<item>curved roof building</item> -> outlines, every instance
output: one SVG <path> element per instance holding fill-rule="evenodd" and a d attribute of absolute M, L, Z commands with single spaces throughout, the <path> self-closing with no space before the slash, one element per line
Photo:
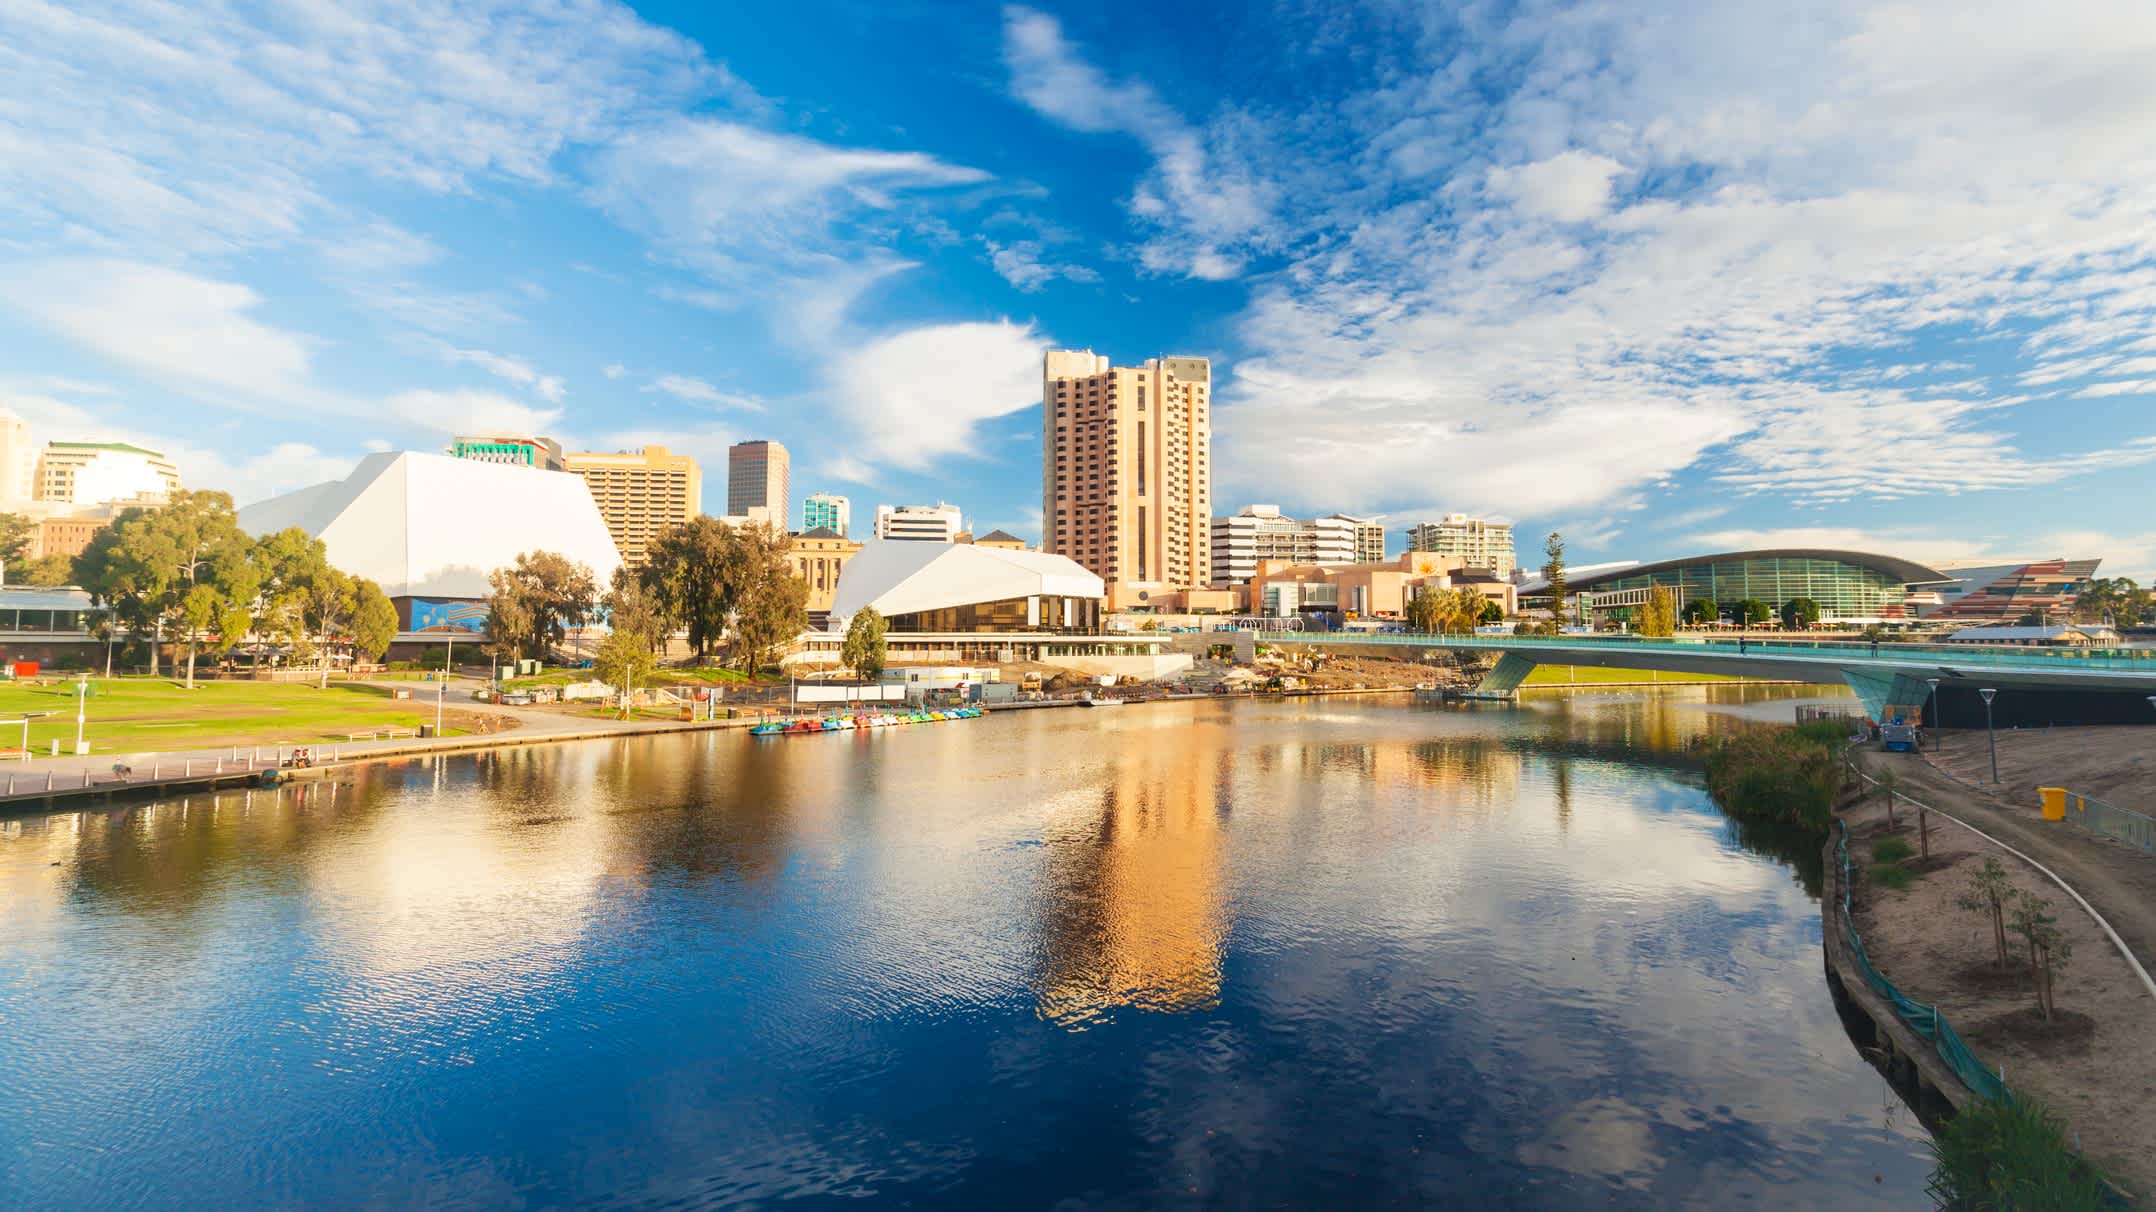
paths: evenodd
<path fill-rule="evenodd" d="M 1596 606 L 1629 606 L 1634 595 L 1643 602 L 1648 588 L 1672 587 L 1681 603 L 1701 598 L 1725 604 L 1754 598 L 1775 607 L 1801 597 L 1819 602 L 1823 619 L 1835 620 L 1913 618 L 1910 591 L 1930 591 L 1955 579 L 1934 569 L 1908 560 L 1872 553 L 1823 549 L 1769 549 L 1704 555 L 1630 566 L 1568 579 L 1572 592 L 1592 594 Z"/>
<path fill-rule="evenodd" d="M 622 561 L 585 481 L 579 475 L 415 452 L 385 452 L 364 457 L 347 478 L 298 490 L 239 510 L 239 526 L 253 536 L 296 526 L 324 543 L 330 563 L 346 572 L 375 580 L 388 596 L 477 599 L 489 594 L 488 573 L 512 564 L 521 553 L 546 550 L 588 566 L 601 585 L 607 584 Z"/>
<path fill-rule="evenodd" d="M 868 541 L 844 566 L 831 608 L 834 630 L 865 606 L 877 609 L 893 632 L 960 632 L 1090 630 L 1097 625 L 1104 581 L 1068 557 L 1001 547 L 897 540 Z"/>

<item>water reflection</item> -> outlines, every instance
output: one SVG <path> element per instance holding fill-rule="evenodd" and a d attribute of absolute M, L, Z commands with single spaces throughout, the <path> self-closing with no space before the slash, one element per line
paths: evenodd
<path fill-rule="evenodd" d="M 1921 1135 L 1880 1115 L 1877 1078 L 1850 1049 L 1819 979 L 1817 906 L 1792 874 L 1786 840 L 1735 829 L 1707 805 L 1690 770 L 1700 738 L 1800 696 L 1736 688 L 1541 698 L 1499 711 L 1334 700 L 1036 713 L 884 734 L 763 741 L 711 735 L 531 749 L 359 770 L 335 783 L 16 820 L 0 826 L 0 1020 L 0 1144 L 13 1194 L 36 1206 L 189 1202 L 454 1204 L 637 1202 L 722 1206 L 837 1197 L 917 1204 L 1150 1207 L 1287 1204 L 1701 1207 L 1907 1204 L 1922 1187 Z"/>

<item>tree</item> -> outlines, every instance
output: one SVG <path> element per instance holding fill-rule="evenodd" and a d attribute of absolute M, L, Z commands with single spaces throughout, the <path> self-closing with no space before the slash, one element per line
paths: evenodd
<path fill-rule="evenodd" d="M 2156 618 L 2156 596 L 2150 589 L 2139 586 L 2132 578 L 2092 578 L 2077 597 L 2073 616 L 2080 621 L 2094 623 L 2111 623 L 2120 627 L 2134 627 Z"/>
<path fill-rule="evenodd" d="M 1784 627 L 1793 630 L 1802 630 L 1817 624 L 1822 615 L 1822 608 L 1817 601 L 1808 597 L 1797 597 L 1783 604 L 1781 618 Z"/>
<path fill-rule="evenodd" d="M 206 627 L 196 625 L 221 614 L 217 603 L 251 596 L 250 545 L 238 528 L 230 497 L 223 493 L 182 490 L 167 505 L 153 509 L 128 509 L 96 536 L 74 566 L 79 582 L 139 634 L 148 631 L 151 645 L 151 673 L 156 673 L 159 642 L 168 627 L 182 628 L 187 646 L 187 686 L 192 687 L 196 649 Z M 208 587 L 209 595 L 195 594 L 197 587 Z"/>
<path fill-rule="evenodd" d="M 489 630 L 509 657 L 531 656 L 543 659 L 549 649 L 565 642 L 569 626 L 583 624 L 591 615 L 599 593 L 591 569 L 555 552 L 537 551 L 519 554 L 513 566 L 489 573 Z"/>
<path fill-rule="evenodd" d="M 9 583 L 16 583 L 23 568 L 29 561 L 37 526 L 33 520 L 23 514 L 8 512 L 0 514 L 0 562 L 4 562 L 6 578 Z"/>
<path fill-rule="evenodd" d="M 69 557 L 55 553 L 45 555 L 29 561 L 23 567 L 20 574 L 20 582 L 27 585 L 42 587 L 56 587 L 72 584 L 73 562 Z"/>
<path fill-rule="evenodd" d="M 741 581 L 742 545 L 735 531 L 717 518 L 702 515 L 663 531 L 648 548 L 646 560 L 637 577 L 667 623 L 668 632 L 685 626 L 689 643 L 699 663 L 704 663 L 724 635 Z"/>
<path fill-rule="evenodd" d="M 1895 805 L 1898 794 L 1898 778 L 1892 769 L 1882 769 L 1874 782 L 1875 789 L 1883 797 L 1890 830 L 1898 830 L 1898 824 L 1895 818 Z"/>
<path fill-rule="evenodd" d="M 884 669 L 886 657 L 886 621 L 873 607 L 863 607 L 850 620 L 841 651 L 842 660 L 861 680 L 875 680 Z"/>
<path fill-rule="evenodd" d="M 356 655 L 371 661 L 379 660 L 394 640 L 398 630 L 398 618 L 394 604 L 377 583 L 370 579 L 355 577 L 353 583 L 355 599 L 349 638 Z"/>
<path fill-rule="evenodd" d="M 806 628 L 807 583 L 797 576 L 786 556 L 791 541 L 773 526 L 750 525 L 737 532 L 737 562 L 733 581 L 730 654 L 741 669 L 751 675 L 778 658 L 782 649 Z"/>
<path fill-rule="evenodd" d="M 1547 537 L 1545 545 L 1546 560 L 1541 570 L 1548 583 L 1548 590 L 1552 605 L 1553 617 L 1561 623 L 1565 617 L 1569 589 L 1564 558 L 1564 543 L 1560 533 L 1552 530 Z"/>
<path fill-rule="evenodd" d="M 1503 606 L 1495 599 L 1483 599 L 1479 615 L 1479 621 L 1484 624 L 1492 624 L 1501 623 L 1505 618 Z"/>
<path fill-rule="evenodd" d="M 622 716 L 627 719 L 634 687 L 655 673 L 671 627 L 640 580 L 627 569 L 618 570 L 605 601 L 609 631 L 594 657 L 594 668 L 602 680 L 619 688 Z"/>
<path fill-rule="evenodd" d="M 251 629 L 259 639 L 284 643 L 296 657 L 307 654 L 312 646 L 308 605 L 312 583 L 330 571 L 324 544 L 295 526 L 258 538 L 249 557 L 259 578 Z"/>
<path fill-rule="evenodd" d="M 1411 629 L 1420 633 L 1435 633 L 1441 630 L 1443 611 L 1439 598 L 1439 591 L 1433 586 L 1424 585 L 1418 588 L 1408 603 L 1406 611 L 1407 621 Z"/>
<path fill-rule="evenodd" d="M 327 689 L 331 663 L 331 651 L 336 635 L 347 626 L 357 607 L 357 591 L 352 578 L 325 564 L 302 587 L 301 604 L 305 623 L 315 638 L 315 655 L 319 663 L 319 687 Z"/>
<path fill-rule="evenodd" d="M 1676 592 L 1669 587 L 1657 586 L 1649 590 L 1647 601 L 1642 605 L 1638 621 L 1638 631 L 1640 635 L 1652 638 L 1674 636 L 1677 613 Z"/>
<path fill-rule="evenodd" d="M 1757 598 L 1747 598 L 1736 603 L 1733 609 L 1740 624 L 1746 626 L 1764 623 L 1773 617 L 1773 611 L 1767 603 Z"/>
<path fill-rule="evenodd" d="M 1995 856 L 1987 856 L 1982 866 L 1971 874 L 1964 891 L 1955 903 L 1962 910 L 1986 914 L 1992 927 L 1997 966 L 2003 971 L 2007 962 L 2006 908 L 2017 894 L 2006 871 Z"/>
<path fill-rule="evenodd" d="M 1686 624 L 1697 626 L 1718 622 L 1720 618 L 1720 607 L 1714 600 L 1706 598 L 1695 598 L 1686 603 L 1683 609 L 1683 619 Z"/>
<path fill-rule="evenodd" d="M 2065 968 L 2072 955 L 2071 943 L 2058 928 L 2049 900 L 2023 891 L 2015 898 L 2009 922 L 2011 931 L 2023 939 L 2028 947 L 2033 991 L 2040 1011 L 2047 1022 L 2052 1020 L 2055 1010 L 2055 976 Z"/>

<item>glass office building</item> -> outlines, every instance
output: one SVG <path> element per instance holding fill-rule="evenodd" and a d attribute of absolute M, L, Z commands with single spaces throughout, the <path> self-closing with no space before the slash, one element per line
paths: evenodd
<path fill-rule="evenodd" d="M 1591 595 L 1595 606 L 1623 607 L 1655 586 L 1673 588 L 1680 605 L 1696 599 L 1709 599 L 1725 607 L 1750 597 L 1777 609 L 1795 598 L 1809 598 L 1819 603 L 1824 620 L 1904 619 L 1916 617 L 1909 600 L 1912 591 L 1931 592 L 1954 578 L 1907 560 L 1861 552 L 1803 549 L 1786 549 L 1715 554 L 1629 567 L 1569 581 L 1572 592 Z"/>

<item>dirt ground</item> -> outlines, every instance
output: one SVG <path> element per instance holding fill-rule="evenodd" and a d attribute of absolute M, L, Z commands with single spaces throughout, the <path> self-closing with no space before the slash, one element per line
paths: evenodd
<path fill-rule="evenodd" d="M 2003 1067 L 2010 1086 L 2033 1093 L 2063 1116 L 2084 1150 L 2118 1180 L 2140 1192 L 2156 1191 L 2156 1039 L 2148 1028 L 2156 1019 L 2156 1002 L 2094 922 L 2043 874 L 1960 826 L 1932 815 L 1929 859 L 1905 860 L 1920 876 L 1904 891 L 1885 890 L 1870 881 L 1872 841 L 1890 833 L 1883 804 L 1874 795 L 1847 814 L 1852 859 L 1864 873 L 1856 883 L 1855 923 L 1876 966 L 1911 998 L 1936 1003 L 1982 1060 Z M 1997 855 L 2018 887 L 2048 899 L 2073 955 L 2056 979 L 2057 1020 L 2047 1025 L 2036 1011 L 2025 950 L 2015 953 L 2011 934 L 2008 970 L 1997 970 L 1988 916 L 1954 905 L 1986 855 Z M 1911 778 L 1913 762 L 1899 755 L 1872 755 L 1872 768 L 1891 763 L 1907 792 L 2002 835 L 1943 779 L 1930 784 Z M 2047 854 L 2040 856 L 2111 918 L 2104 900 L 2119 901 L 2137 895 L 2099 864 L 2071 874 Z M 1903 802 L 1892 832 L 1917 847 L 1916 813 Z M 2052 823 L 2052 847 L 2097 849 L 2096 843 L 2055 833 L 2066 826 Z M 2156 869 L 2156 861 L 2135 855 L 2136 861 Z"/>
<path fill-rule="evenodd" d="M 2001 791 L 2010 801 L 2034 805 L 2039 786 L 2057 786 L 2147 815 L 2156 816 L 2156 727 L 2097 726 L 2000 731 L 1997 735 Z M 1947 772 L 1972 783 L 1990 780 L 1989 751 L 1984 731 L 1944 731 L 1939 752 L 1928 756 Z"/>

